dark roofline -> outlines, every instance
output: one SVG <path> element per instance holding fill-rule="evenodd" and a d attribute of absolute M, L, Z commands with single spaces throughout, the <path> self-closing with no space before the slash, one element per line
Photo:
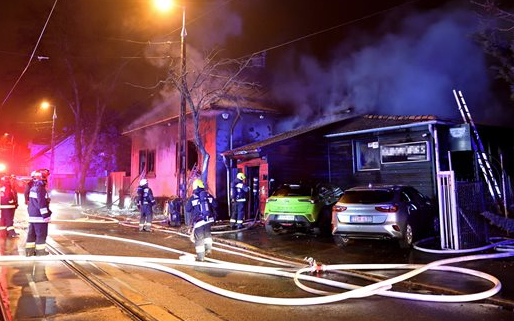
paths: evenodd
<path fill-rule="evenodd" d="M 212 104 L 207 108 L 201 110 L 204 112 L 214 112 L 218 114 L 227 111 L 233 111 L 237 108 L 241 111 L 248 113 L 275 114 L 279 114 L 279 112 L 269 109 L 260 109 L 244 107 L 228 107 L 221 106 L 216 104 Z M 123 131 L 121 134 L 126 135 L 136 131 L 140 130 L 157 125 L 172 121 L 178 121 L 179 115 L 173 116 L 158 120 L 151 123 L 141 125 L 137 127 Z M 190 111 L 186 113 L 186 117 L 193 113 Z"/>
<path fill-rule="evenodd" d="M 395 116 L 373 115 L 357 115 L 347 118 L 342 118 L 337 120 L 324 123 L 287 132 L 282 133 L 261 141 L 252 143 L 227 151 L 221 153 L 219 154 L 225 157 L 230 157 L 250 154 L 259 153 L 262 147 L 268 146 L 272 144 L 280 142 L 286 139 L 294 137 L 328 125 L 334 124 L 338 122 L 360 117 L 373 120 L 382 121 L 412 121 L 414 122 L 404 124 L 389 126 L 372 128 L 360 130 L 323 135 L 327 138 L 355 135 L 365 133 L 371 133 L 381 131 L 386 131 L 398 129 L 415 127 L 419 126 L 437 124 L 444 124 L 448 125 L 455 124 L 455 122 L 439 120 L 434 116 L 429 115 L 421 116 Z"/>
<path fill-rule="evenodd" d="M 343 118 L 320 123 L 315 125 L 302 127 L 297 129 L 281 133 L 260 141 L 251 143 L 246 145 L 242 146 L 220 153 L 221 156 L 226 157 L 245 155 L 253 153 L 259 153 L 262 147 L 268 146 L 275 143 L 281 142 L 287 139 L 295 137 L 300 135 L 320 128 L 329 125 L 345 120 L 356 117 L 358 116 L 354 116 L 352 117 Z"/>

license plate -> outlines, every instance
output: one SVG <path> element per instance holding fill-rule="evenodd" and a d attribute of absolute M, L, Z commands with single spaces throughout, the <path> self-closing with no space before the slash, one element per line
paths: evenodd
<path fill-rule="evenodd" d="M 372 223 L 373 221 L 373 220 L 372 216 L 351 216 L 350 218 L 350 222 L 357 223 Z"/>
<path fill-rule="evenodd" d="M 277 220 L 290 221 L 294 221 L 294 215 L 278 215 Z"/>

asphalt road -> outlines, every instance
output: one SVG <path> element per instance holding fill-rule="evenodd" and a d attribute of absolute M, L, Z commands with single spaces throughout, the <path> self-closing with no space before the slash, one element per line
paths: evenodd
<path fill-rule="evenodd" d="M 388 298 L 379 295 L 320 305 L 285 306 L 250 303 L 209 292 L 181 278 L 150 269 L 118 264 L 94 263 L 90 264 L 81 262 L 81 266 L 133 302 L 157 320 L 313 320 L 321 317 L 325 320 L 395 320 L 399 317 L 414 320 L 443 320 L 452 319 L 479 320 L 512 320 L 513 312 L 484 301 L 468 303 L 434 303 Z M 13 319 L 87 320 L 126 319 L 125 315 L 59 262 L 1 262 L 3 299 L 7 302 Z M 229 244 L 297 262 L 308 256 L 326 264 L 343 263 L 411 263 L 429 262 L 435 259 L 431 255 L 398 249 L 394 243 L 382 242 L 358 242 L 343 250 L 338 248 L 327 238 L 297 234 L 268 238 L 261 227 L 242 231 L 216 234 L 216 238 L 220 243 L 212 254 L 213 259 L 268 267 L 268 262 L 256 261 L 257 253 L 244 258 L 227 251 L 222 244 Z M 169 258 L 179 258 L 179 254 L 141 244 L 127 243 L 120 240 L 108 240 L 86 235 L 104 235 L 146 242 L 193 253 L 193 244 L 176 229 L 166 232 L 154 230 L 150 233 L 141 233 L 124 218 L 123 222 L 99 223 L 91 217 L 85 221 L 81 208 L 73 207 L 65 197 L 61 203 L 58 197 L 53 197 L 54 221 L 51 225 L 49 242 L 64 253 Z M 314 297 L 295 286 L 290 279 L 268 275 L 200 267 L 180 266 L 176 269 L 207 283 L 235 292 L 266 297 Z M 491 286 L 487 282 L 470 277 L 461 278 L 445 272 L 430 272 L 417 281 L 432 282 L 436 285 L 455 285 L 458 290 L 477 291 Z M 3 255 L 23 254 L 24 234 L 18 240 L 2 240 Z M 331 279 L 366 284 L 370 283 L 350 276 L 330 275 Z M 18 210 L 16 225 L 26 227 L 25 210 L 22 205 Z M 137 215 L 127 215 L 130 221 L 137 221 Z M 68 234 L 63 232 L 78 232 L 86 234 Z M 503 263 L 513 264 L 511 260 Z"/>

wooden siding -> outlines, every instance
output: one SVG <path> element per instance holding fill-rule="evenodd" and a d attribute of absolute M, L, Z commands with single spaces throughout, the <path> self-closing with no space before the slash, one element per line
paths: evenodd
<path fill-rule="evenodd" d="M 269 169 L 269 178 L 275 180 L 275 186 L 282 183 L 295 182 L 309 182 L 316 183 L 329 181 L 328 172 L 328 168 L 327 141 L 319 134 L 303 135 L 296 137 L 265 147 L 261 153 L 267 157 Z"/>
<path fill-rule="evenodd" d="M 396 131 L 379 134 L 376 133 L 351 137 L 342 137 L 338 139 L 332 139 L 330 143 L 330 169 L 331 181 L 345 189 L 354 186 L 373 184 L 402 184 L 414 186 L 421 192 L 429 197 L 434 198 L 436 197 L 433 145 L 430 139 L 430 135 L 422 137 L 428 131 L 426 127 L 413 129 Z M 355 158 L 354 147 L 356 142 L 360 141 L 362 142 L 371 140 L 378 141 L 380 145 L 414 142 L 428 142 L 429 161 L 380 164 L 380 170 L 375 170 L 359 171 L 355 170 Z"/>

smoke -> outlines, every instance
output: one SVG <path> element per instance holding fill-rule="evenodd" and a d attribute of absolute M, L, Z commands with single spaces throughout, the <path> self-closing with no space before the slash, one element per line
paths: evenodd
<path fill-rule="evenodd" d="M 388 115 L 433 115 L 443 118 L 455 119 L 460 118 L 452 89 L 462 90 L 473 117 L 477 121 L 492 122 L 491 111 L 497 115 L 499 105 L 494 101 L 490 89 L 488 70 L 483 51 L 472 39 L 472 35 L 478 26 L 476 15 L 461 9 L 449 10 L 447 8 L 427 13 L 409 14 L 395 26 L 387 23 L 382 30 L 390 30 L 373 39 L 368 36 L 358 38 L 358 49 L 354 44 L 344 43 L 338 47 L 329 63 L 291 51 L 282 63 L 283 69 L 276 77 L 272 86 L 275 98 L 280 102 L 294 107 L 295 117 L 287 122 L 287 126 L 294 127 L 313 119 L 327 118 L 350 107 L 354 107 L 356 113 L 372 113 Z"/>
<path fill-rule="evenodd" d="M 201 16 L 194 16 L 196 11 L 187 9 L 186 16 L 186 31 L 187 57 L 186 61 L 189 77 L 194 78 L 195 70 L 206 64 L 205 53 L 216 48 L 222 48 L 230 38 L 240 35 L 242 31 L 242 20 L 239 15 L 230 10 L 226 1 L 216 0 L 208 3 L 207 7 L 203 7 Z M 129 129 L 135 128 L 166 118 L 178 115 L 180 103 L 180 94 L 173 84 L 163 76 L 157 88 L 159 88 L 151 103 L 151 108 L 128 126 Z M 148 45 L 144 53 L 149 64 L 157 67 L 161 70 L 170 70 L 179 73 L 181 52 L 180 33 L 173 33 L 155 37 L 151 42 L 159 43 L 170 41 L 169 45 Z M 151 57 L 171 57 L 168 59 L 155 59 Z"/>

